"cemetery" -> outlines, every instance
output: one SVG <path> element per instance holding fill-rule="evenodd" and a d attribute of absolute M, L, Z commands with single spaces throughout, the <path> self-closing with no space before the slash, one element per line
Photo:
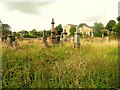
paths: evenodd
<path fill-rule="evenodd" d="M 12 32 L 12 28 L 8 28 L 10 29 L 8 33 L 10 34 L 5 37 L 5 35 L 1 35 L 1 39 L 2 61 L 2 87 L 5 88 L 117 88 L 119 83 L 118 76 L 118 39 L 112 39 L 111 37 L 102 35 L 102 37 L 95 37 L 93 33 L 91 35 L 84 37 L 86 36 L 80 36 L 81 32 L 79 28 L 81 27 L 79 26 L 75 27 L 76 31 L 75 31 L 73 36 L 69 37 L 67 32 L 65 28 L 60 35 L 56 35 L 54 26 L 55 22 L 52 18 L 50 37 L 47 36 L 47 31 L 43 29 L 42 38 L 25 38 L 22 36 L 19 38 L 14 37 Z M 0 26 L 1 31 L 3 29 L 2 26 Z M 2 25 L 2 21 L 0 24 L 1 25 Z M 119 22 L 119 18 L 118 16 L 118 20 Z"/>

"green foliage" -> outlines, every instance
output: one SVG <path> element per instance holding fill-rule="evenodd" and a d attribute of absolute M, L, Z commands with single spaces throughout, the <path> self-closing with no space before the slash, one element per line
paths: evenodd
<path fill-rule="evenodd" d="M 71 26 L 70 31 L 70 35 L 73 36 L 76 30 L 75 26 Z"/>
<path fill-rule="evenodd" d="M 42 37 L 43 35 L 43 31 L 38 31 L 36 36 L 38 36 Z"/>
<path fill-rule="evenodd" d="M 48 38 L 51 34 L 51 30 L 46 30 L 46 35 Z"/>
<path fill-rule="evenodd" d="M 111 32 L 113 27 L 117 24 L 116 23 L 114 20 L 111 20 L 107 23 L 106 28 L 107 29 Z"/>
<path fill-rule="evenodd" d="M 32 29 L 34 30 L 27 32 L 29 31 L 24 30 L 17 32 L 13 32 L 13 35 L 17 37 L 32 38 L 42 37 L 43 35 L 43 31 L 37 31 L 36 29 Z"/>
<path fill-rule="evenodd" d="M 61 35 L 61 32 L 63 32 L 63 29 L 61 24 L 59 24 L 59 25 L 55 27 L 56 36 L 57 35 Z"/>
<path fill-rule="evenodd" d="M 22 30 L 18 32 L 20 34 L 24 36 L 25 35 L 29 35 L 29 32 L 25 30 Z"/>
<path fill-rule="evenodd" d="M 113 33 L 115 36 L 119 36 L 120 34 L 120 23 L 119 23 L 115 25 L 114 25 L 112 29 Z"/>
<path fill-rule="evenodd" d="M 95 22 L 97 23 L 94 23 L 94 28 L 93 26 L 94 32 L 94 36 L 101 37 L 102 35 L 102 31 L 104 30 L 104 26 L 101 22 L 99 23 Z"/>
<path fill-rule="evenodd" d="M 38 34 L 36 29 L 32 29 L 34 30 L 30 31 L 30 34 L 35 36 L 39 35 Z"/>
<path fill-rule="evenodd" d="M 9 30 L 11 29 L 10 25 L 6 24 L 2 24 L 1 31 L 0 32 L 2 32 L 2 34 L 5 38 L 6 40 L 7 38 L 7 37 L 11 31 Z"/>

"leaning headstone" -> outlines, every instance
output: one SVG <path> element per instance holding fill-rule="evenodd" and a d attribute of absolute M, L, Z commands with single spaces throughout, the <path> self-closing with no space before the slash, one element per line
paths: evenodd
<path fill-rule="evenodd" d="M 61 33 L 60 43 L 60 47 L 64 46 L 63 45 L 63 34 Z"/>
<path fill-rule="evenodd" d="M 74 48 L 80 48 L 80 32 L 78 28 L 78 27 L 77 25 L 76 30 L 74 37 Z"/>
<path fill-rule="evenodd" d="M 46 48 L 47 47 L 48 48 L 49 47 L 47 42 L 46 31 L 44 29 L 43 34 L 43 42 Z"/>

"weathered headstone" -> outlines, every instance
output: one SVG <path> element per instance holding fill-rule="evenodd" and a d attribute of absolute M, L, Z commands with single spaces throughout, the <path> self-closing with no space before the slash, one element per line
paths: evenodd
<path fill-rule="evenodd" d="M 8 46 L 12 46 L 12 32 L 10 31 L 9 35 L 8 38 L 9 36 L 9 41 Z"/>
<path fill-rule="evenodd" d="M 47 39 L 46 35 L 46 31 L 44 29 L 43 34 L 43 42 L 46 48 L 47 47 L 48 47 Z"/>
<path fill-rule="evenodd" d="M 78 27 L 77 25 L 76 30 L 74 37 L 74 48 L 80 48 L 80 32 L 78 28 Z"/>

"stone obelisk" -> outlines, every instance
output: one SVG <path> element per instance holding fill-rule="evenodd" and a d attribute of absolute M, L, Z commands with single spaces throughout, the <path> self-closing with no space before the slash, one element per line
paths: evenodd
<path fill-rule="evenodd" d="M 52 20 L 51 25 L 52 23 L 51 30 L 51 42 L 54 46 L 55 42 L 55 34 L 54 27 L 55 21 L 54 23 L 54 18 L 52 18 Z"/>

